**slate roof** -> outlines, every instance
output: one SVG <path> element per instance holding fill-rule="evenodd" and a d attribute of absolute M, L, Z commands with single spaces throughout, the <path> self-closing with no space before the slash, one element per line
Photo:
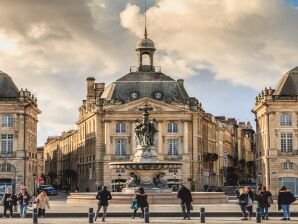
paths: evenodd
<path fill-rule="evenodd" d="M 137 93 L 138 96 L 137 99 L 144 98 L 146 97 L 155 99 L 155 93 L 159 92 L 163 96 L 159 100 L 167 103 L 171 103 L 174 99 L 176 100 L 180 100 L 185 102 L 189 100 L 189 97 L 183 85 L 182 86 L 179 82 L 164 74 L 159 72 L 132 72 L 120 78 L 107 87 L 105 89 L 101 96 L 107 100 L 117 99 L 124 103 L 127 103 L 134 100 L 131 96 L 132 93 Z"/>
<path fill-rule="evenodd" d="M 298 66 L 289 71 L 284 75 L 283 76 L 277 85 L 274 92 L 274 95 L 285 96 L 297 96 L 298 94 Z"/>
<path fill-rule="evenodd" d="M 18 98 L 19 96 L 19 91 L 17 87 L 9 75 L 1 71 L 0 72 L 0 98 Z"/>

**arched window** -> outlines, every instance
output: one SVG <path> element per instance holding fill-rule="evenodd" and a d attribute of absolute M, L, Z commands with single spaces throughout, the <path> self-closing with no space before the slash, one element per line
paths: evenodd
<path fill-rule="evenodd" d="M 150 60 L 150 55 L 145 53 L 146 54 L 142 54 L 142 65 L 151 65 Z"/>

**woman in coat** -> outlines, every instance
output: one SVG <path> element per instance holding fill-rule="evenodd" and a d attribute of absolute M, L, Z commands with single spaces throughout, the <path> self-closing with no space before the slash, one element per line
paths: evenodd
<path fill-rule="evenodd" d="M 49 203 L 49 199 L 45 191 L 43 191 L 36 197 L 35 202 L 37 203 L 38 215 L 40 217 L 44 217 L 45 215 L 45 210 L 50 208 Z"/>
<path fill-rule="evenodd" d="M 135 208 L 133 214 L 132 218 L 134 219 L 136 215 L 136 213 L 139 207 L 140 209 L 141 207 L 142 214 L 141 218 L 145 217 L 144 216 L 144 209 L 145 207 L 149 207 L 147 199 L 147 194 L 145 192 L 143 187 L 140 187 L 137 194 L 135 198 L 137 202 L 137 208 Z"/>
<path fill-rule="evenodd" d="M 292 193 L 284 186 L 282 186 L 279 192 L 278 197 L 278 205 L 279 211 L 282 207 L 284 217 L 280 220 L 290 220 L 290 204 L 294 202 L 296 199 Z"/>
<path fill-rule="evenodd" d="M 246 188 L 245 186 L 245 190 L 248 195 L 248 203 L 246 207 L 247 210 L 249 214 L 249 219 L 250 221 L 252 219 L 253 211 L 254 194 L 252 190 L 248 185 Z"/>
<path fill-rule="evenodd" d="M 21 218 L 25 218 L 27 213 L 27 209 L 29 202 L 31 198 L 25 187 L 22 187 L 21 191 L 18 195 L 17 200 L 19 201 L 20 209 L 20 214 Z"/>
<path fill-rule="evenodd" d="M 258 205 L 261 209 L 261 213 L 262 219 L 270 220 L 269 219 L 268 214 L 268 210 L 271 204 L 273 203 L 272 196 L 271 192 L 267 190 L 266 186 L 262 186 L 261 192 L 260 190 L 256 195 L 256 200 L 258 201 Z"/>
<path fill-rule="evenodd" d="M 249 197 L 247 192 L 246 192 L 244 188 L 240 189 L 239 192 L 238 203 L 241 209 L 243 217 L 241 220 L 248 220 L 246 210 L 248 203 L 248 197 Z"/>

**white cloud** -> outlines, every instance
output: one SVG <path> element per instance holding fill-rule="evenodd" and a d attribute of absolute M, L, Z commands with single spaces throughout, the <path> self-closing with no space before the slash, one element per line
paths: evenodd
<path fill-rule="evenodd" d="M 164 70 L 172 72 L 174 63 L 179 59 L 178 69 L 186 73 L 180 75 L 197 74 L 197 69 L 208 68 L 216 74 L 215 78 L 219 79 L 228 80 L 235 84 L 258 88 L 262 88 L 266 85 L 275 85 L 281 74 L 297 65 L 298 51 L 298 44 L 297 40 L 298 32 L 297 28 L 298 16 L 298 10 L 280 0 L 265 1 L 253 0 L 248 1 L 230 0 L 212 0 L 208 1 L 188 0 L 158 0 L 155 5 L 147 10 L 147 19 L 149 26 L 149 37 L 155 41 L 157 48 L 165 51 L 167 56 L 161 60 L 168 63 L 163 64 Z M 143 17 L 137 5 L 128 4 L 126 8 L 120 15 L 122 25 L 138 36 L 142 37 Z"/>

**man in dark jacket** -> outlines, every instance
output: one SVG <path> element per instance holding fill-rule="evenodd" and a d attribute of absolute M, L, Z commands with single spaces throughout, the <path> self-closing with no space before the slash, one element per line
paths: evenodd
<path fill-rule="evenodd" d="M 183 219 L 190 219 L 190 211 L 192 200 L 192 196 L 190 190 L 188 189 L 183 185 L 182 184 L 177 194 L 177 198 L 180 198 L 181 202 L 181 206 L 183 215 Z"/>
<path fill-rule="evenodd" d="M 282 220 L 290 220 L 290 204 L 292 204 L 296 199 L 292 193 L 284 186 L 282 186 L 279 192 L 278 197 L 278 210 L 283 209 L 283 212 L 284 216 Z"/>
<path fill-rule="evenodd" d="M 97 211 L 95 217 L 95 221 L 97 220 L 98 214 L 101 208 L 102 207 L 103 207 L 103 211 L 102 222 L 105 222 L 105 220 L 108 204 L 108 200 L 111 200 L 112 198 L 110 191 L 108 191 L 106 186 L 103 186 L 103 189 L 98 191 L 96 198 L 98 201 L 98 206 Z"/>
<path fill-rule="evenodd" d="M 3 204 L 4 208 L 3 213 L 3 217 L 6 217 L 6 211 L 9 210 L 10 212 L 10 217 L 12 217 L 13 213 L 13 206 L 16 202 L 17 198 L 15 194 L 13 194 L 10 188 L 8 188 L 5 193 L 2 200 L 3 200 Z"/>

